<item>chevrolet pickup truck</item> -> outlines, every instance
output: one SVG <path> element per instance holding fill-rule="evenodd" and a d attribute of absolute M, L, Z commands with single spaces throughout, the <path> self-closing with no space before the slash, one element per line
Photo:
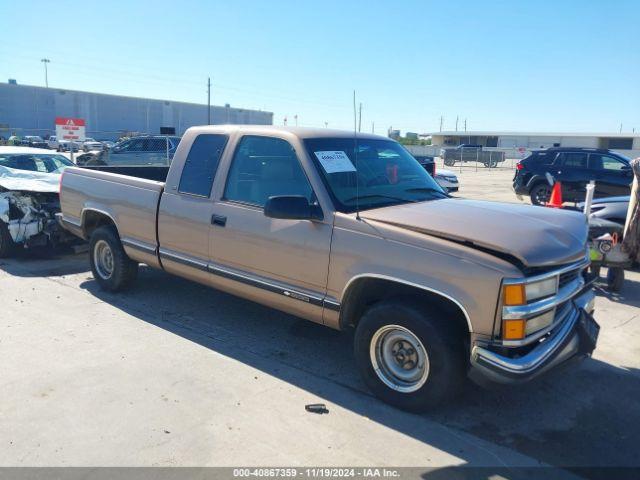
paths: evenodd
<path fill-rule="evenodd" d="M 77 168 L 66 168 L 61 181 L 61 223 L 70 231 L 90 242 L 89 259 L 95 281 L 104 289 L 115 292 L 131 286 L 142 263 L 336 329 L 354 329 L 355 360 L 367 386 L 383 400 L 398 407 L 415 411 L 429 409 L 453 394 L 467 377 L 488 384 L 525 381 L 572 359 L 585 357 L 594 350 L 599 328 L 592 316 L 594 295 L 584 272 L 589 263 L 586 250 L 587 222 L 583 214 L 523 205 L 450 198 L 402 146 L 386 137 L 325 129 L 284 128 L 268 126 L 210 126 L 189 128 L 179 144 L 164 182 L 129 175 Z"/>

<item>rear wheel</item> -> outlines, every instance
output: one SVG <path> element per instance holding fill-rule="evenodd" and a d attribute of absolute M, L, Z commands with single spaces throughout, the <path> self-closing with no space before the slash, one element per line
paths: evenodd
<path fill-rule="evenodd" d="M 137 276 L 138 268 L 138 263 L 130 259 L 126 254 L 119 239 L 115 227 L 111 226 L 104 226 L 96 229 L 91 236 L 89 248 L 90 263 L 92 272 L 94 277 L 102 289 L 114 292 L 126 289 L 134 282 Z"/>
<path fill-rule="evenodd" d="M 444 165 L 447 166 L 453 166 L 455 165 L 455 161 L 450 159 L 445 159 L 444 161 Z"/>
<path fill-rule="evenodd" d="M 4 221 L 0 220 L 0 258 L 6 258 L 12 256 L 16 249 L 17 245 L 13 240 L 9 232 L 7 224 Z"/>
<path fill-rule="evenodd" d="M 464 383 L 465 375 L 463 342 L 446 323 L 441 312 L 404 301 L 384 301 L 369 308 L 362 317 L 356 329 L 354 350 L 359 369 L 365 383 L 382 400 L 399 408 L 412 411 L 424 411 L 434 407 L 453 394 Z"/>
<path fill-rule="evenodd" d="M 550 199 L 551 195 L 551 188 L 548 184 L 544 183 L 538 183 L 531 189 L 530 194 L 531 201 L 533 205 L 538 205 L 545 206 Z"/>

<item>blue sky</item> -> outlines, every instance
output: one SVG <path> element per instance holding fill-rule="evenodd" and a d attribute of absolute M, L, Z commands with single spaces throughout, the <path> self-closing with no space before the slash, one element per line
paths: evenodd
<path fill-rule="evenodd" d="M 389 126 L 406 131 L 437 131 L 442 114 L 445 129 L 453 129 L 458 115 L 460 130 L 466 117 L 468 130 L 609 131 L 640 129 L 640 0 L 472 1 L 242 1 L 89 1 L 64 3 L 0 0 L 0 16 L 3 20 L 3 39 L 0 43 L 0 82 L 14 77 L 21 84 L 44 85 L 42 58 L 49 57 L 49 86 L 100 92 L 206 103 L 206 78 L 213 77 L 212 103 L 273 111 L 276 125 L 297 115 L 300 125 L 353 128 L 352 90 L 363 104 L 363 129 L 384 133 Z M 66 15 L 65 8 L 77 10 Z"/>

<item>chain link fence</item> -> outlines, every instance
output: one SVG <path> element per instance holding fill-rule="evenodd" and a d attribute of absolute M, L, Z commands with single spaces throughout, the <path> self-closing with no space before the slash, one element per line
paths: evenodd
<path fill-rule="evenodd" d="M 462 171 L 466 170 L 497 169 L 515 169 L 518 162 L 530 154 L 532 150 L 523 148 L 469 147 L 416 146 L 405 146 L 414 155 L 431 156 L 440 161 L 445 168 Z"/>

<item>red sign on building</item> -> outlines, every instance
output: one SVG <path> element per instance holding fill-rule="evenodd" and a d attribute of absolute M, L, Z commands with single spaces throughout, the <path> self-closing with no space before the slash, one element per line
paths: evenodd
<path fill-rule="evenodd" d="M 83 119 L 74 118 L 56 117 L 55 122 L 57 140 L 84 141 L 85 139 L 85 120 Z"/>

